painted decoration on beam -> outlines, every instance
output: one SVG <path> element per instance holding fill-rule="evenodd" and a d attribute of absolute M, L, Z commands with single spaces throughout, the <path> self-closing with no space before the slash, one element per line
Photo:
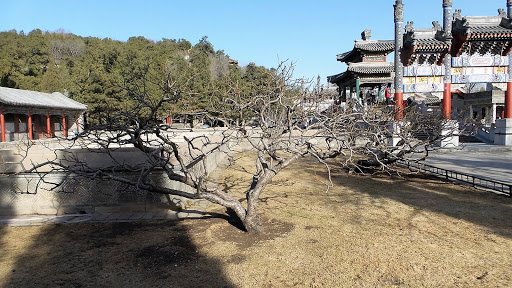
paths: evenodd
<path fill-rule="evenodd" d="M 463 55 L 459 57 L 452 57 L 452 67 L 490 67 L 509 66 L 509 60 L 508 56 L 502 56 L 498 55 L 492 56 L 473 56 Z"/>
<path fill-rule="evenodd" d="M 503 83 L 507 82 L 508 78 L 508 74 L 460 74 L 458 75 L 452 75 L 452 83 Z"/>
<path fill-rule="evenodd" d="M 508 72 L 508 67 L 457 67 L 451 69 L 452 75 L 465 75 L 484 74 L 488 75 L 497 74 L 507 74 Z"/>
<path fill-rule="evenodd" d="M 446 73 L 445 72 L 444 66 L 432 65 L 414 65 L 410 66 L 404 67 L 404 77 L 426 76 L 442 76 Z"/>
<path fill-rule="evenodd" d="M 444 89 L 443 84 L 439 83 L 418 83 L 414 84 L 404 84 L 404 93 L 417 93 L 436 92 L 440 92 L 444 91 Z"/>
<path fill-rule="evenodd" d="M 420 84 L 439 83 L 443 83 L 443 77 L 439 76 L 437 77 L 404 77 L 404 84 Z"/>
<path fill-rule="evenodd" d="M 473 60 L 465 62 L 466 66 L 457 65 L 457 67 L 452 68 L 452 83 L 505 83 L 508 79 L 508 67 L 501 65 L 504 63 L 508 66 L 508 58 L 500 56 L 492 57 L 493 56 L 483 57 L 478 57 L 474 56 L 465 58 Z M 492 67 L 491 64 L 496 64 L 499 62 L 500 64 Z"/>

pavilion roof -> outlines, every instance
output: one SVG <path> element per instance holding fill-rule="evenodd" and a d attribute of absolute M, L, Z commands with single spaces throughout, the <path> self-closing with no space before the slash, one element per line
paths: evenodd
<path fill-rule="evenodd" d="M 359 74 L 359 77 L 369 77 L 377 79 L 378 77 L 383 79 L 389 76 L 394 70 L 394 62 L 359 62 L 355 63 L 348 63 L 348 67 L 346 71 L 338 74 L 326 77 L 329 83 L 336 83 L 345 78 L 352 78 L 356 76 L 353 74 Z M 382 77 L 382 74 L 390 74 L 387 76 Z"/>
<path fill-rule="evenodd" d="M 348 72 L 343 72 L 335 75 L 329 76 L 327 77 L 327 81 L 330 83 L 337 83 L 339 79 L 343 78 L 347 73 Z"/>
<path fill-rule="evenodd" d="M 363 74 L 383 74 L 390 73 L 394 71 L 394 64 L 391 62 L 360 62 L 358 63 L 349 63 L 347 71 Z"/>
<path fill-rule="evenodd" d="M 356 40 L 355 43 L 354 48 L 357 49 L 364 51 L 377 52 L 392 52 L 394 49 L 394 40 Z"/>
<path fill-rule="evenodd" d="M 344 62 L 350 57 L 348 56 L 351 56 L 356 53 L 354 52 L 356 51 L 353 50 L 343 53 L 337 55 L 337 61 Z"/>
<path fill-rule="evenodd" d="M 444 41 L 444 34 L 438 22 L 433 22 L 433 27 L 429 29 L 417 29 L 413 28 L 413 22 L 408 22 L 405 28 L 406 32 L 404 36 L 404 48 L 413 47 L 416 53 L 438 53 L 446 51 L 449 49 L 449 45 Z"/>
<path fill-rule="evenodd" d="M 417 29 L 413 27 L 414 22 L 408 22 L 405 28 L 404 40 L 404 44 L 401 57 L 402 62 L 407 66 L 416 62 L 419 64 L 434 64 L 441 60 L 447 52 L 448 53 L 450 46 L 445 40 L 446 36 L 438 22 L 434 21 L 432 24 L 432 28 L 426 29 Z"/>
<path fill-rule="evenodd" d="M 462 17 L 458 13 L 454 21 L 453 30 L 454 34 L 459 34 L 466 35 L 468 40 L 495 40 L 508 39 L 512 38 L 512 27 L 510 19 L 507 18 L 503 11 L 500 11 L 500 15 L 496 16 L 470 16 Z"/>
<path fill-rule="evenodd" d="M 510 39 L 512 36 L 512 30 L 501 26 L 479 26 L 475 27 L 469 28 L 467 32 L 468 36 L 468 40 L 487 40 Z"/>
<path fill-rule="evenodd" d="M 355 56 L 359 54 L 372 53 L 376 53 L 380 52 L 386 55 L 390 53 L 394 50 L 394 40 L 355 40 L 354 48 L 350 51 L 337 55 L 337 61 L 344 62 L 350 62 L 353 58 Z"/>
<path fill-rule="evenodd" d="M 46 108 L 55 109 L 76 110 L 83 111 L 87 109 L 87 106 L 69 98 L 59 92 L 47 93 L 25 90 L 0 87 L 0 104 L 23 107 Z"/>
<path fill-rule="evenodd" d="M 468 16 L 462 17 L 458 9 L 454 15 L 453 32 L 455 37 L 452 47 L 452 54 L 457 55 L 461 55 L 465 53 L 471 55 L 477 53 L 481 55 L 489 54 L 500 55 L 507 55 L 512 44 L 512 20 L 508 18 L 505 12 L 500 9 L 498 16 Z M 508 47 L 504 51 L 504 47 Z"/>

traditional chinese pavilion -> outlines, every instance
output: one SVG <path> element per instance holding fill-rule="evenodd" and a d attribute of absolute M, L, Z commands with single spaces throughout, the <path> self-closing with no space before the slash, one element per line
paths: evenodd
<path fill-rule="evenodd" d="M 372 89 L 377 88 L 380 94 L 386 85 L 390 85 L 393 81 L 392 74 L 394 70 L 393 63 L 385 61 L 387 57 L 394 49 L 394 44 L 393 40 L 370 40 L 371 34 L 371 30 L 365 30 L 362 34 L 362 40 L 356 40 L 353 49 L 350 51 L 337 55 L 337 61 L 344 62 L 347 66 L 347 70 L 342 73 L 328 77 L 327 81 L 337 85 L 343 102 L 348 98 L 358 98 L 362 87 L 363 89 Z"/>
<path fill-rule="evenodd" d="M 70 131 L 77 132 L 83 127 L 83 113 L 88 107 L 78 102 L 73 100 L 58 92 L 51 93 L 47 93 L 0 87 L 0 120 L 1 142 L 8 142 L 26 139 L 35 140 L 56 137 L 67 137 Z"/>

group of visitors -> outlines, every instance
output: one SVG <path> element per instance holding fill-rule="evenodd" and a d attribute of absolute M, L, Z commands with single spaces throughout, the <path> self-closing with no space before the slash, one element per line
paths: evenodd
<path fill-rule="evenodd" d="M 363 101 L 367 101 L 368 104 L 374 104 L 378 103 L 379 99 L 378 100 L 379 92 L 378 87 L 374 87 L 376 88 L 366 90 L 365 94 L 362 89 L 359 94 L 359 98 Z M 386 105 L 390 105 L 392 101 L 391 94 L 391 90 L 389 86 L 387 86 L 384 91 L 384 93 Z"/>

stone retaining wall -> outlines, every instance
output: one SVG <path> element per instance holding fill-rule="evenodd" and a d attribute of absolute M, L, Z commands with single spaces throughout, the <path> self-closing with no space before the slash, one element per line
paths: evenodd
<path fill-rule="evenodd" d="M 202 206 L 208 205 L 207 200 L 191 200 L 175 196 L 168 196 L 145 192 L 115 181 L 105 181 L 80 178 L 74 179 L 70 177 L 66 178 L 64 174 L 55 174 L 49 175 L 44 179 L 48 182 L 59 182 L 65 179 L 62 185 L 58 189 L 51 191 L 53 185 L 41 181 L 37 175 L 29 174 L 0 176 L 0 215 L 13 215 L 36 214 L 50 215 L 71 213 L 118 212 L 123 211 L 132 212 L 145 211 L 157 209 L 170 209 L 189 208 L 197 205 Z M 3 171 L 20 171 L 22 161 L 25 166 L 33 159 L 42 160 L 53 157 L 53 153 L 45 147 L 31 147 L 31 156 L 20 162 L 21 156 L 16 154 L 14 149 L 0 151 L 2 161 L 0 167 Z M 194 192 L 191 188 L 179 182 L 171 181 L 162 173 L 153 173 L 151 177 L 152 181 L 170 188 L 183 191 Z M 206 171 L 208 175 L 226 158 L 227 147 L 211 152 L 206 159 Z M 116 151 L 114 157 L 134 163 L 141 161 L 146 155 L 133 148 L 123 148 Z M 106 161 L 104 154 L 86 151 L 72 151 L 94 164 Z M 203 162 L 190 163 L 190 170 L 196 175 L 204 174 Z M 60 153 L 66 153 L 65 150 L 56 150 Z"/>

